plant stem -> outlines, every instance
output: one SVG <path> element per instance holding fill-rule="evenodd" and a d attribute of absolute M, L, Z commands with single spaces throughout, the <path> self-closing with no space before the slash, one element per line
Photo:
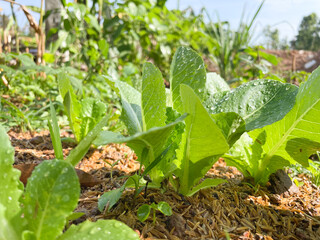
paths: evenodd
<path fill-rule="evenodd" d="M 153 207 L 152 212 L 153 210 L 153 223 L 155 226 L 156 218 L 156 211 Z"/>

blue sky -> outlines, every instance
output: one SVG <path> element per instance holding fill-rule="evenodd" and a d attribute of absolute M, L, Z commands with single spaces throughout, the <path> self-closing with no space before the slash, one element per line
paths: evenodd
<path fill-rule="evenodd" d="M 270 25 L 274 28 L 278 28 L 280 31 L 280 35 L 282 38 L 287 37 L 290 41 L 297 33 L 298 27 L 303 17 L 315 11 L 320 18 L 320 0 L 266 0 L 264 5 L 257 18 L 255 25 L 255 35 L 254 42 L 259 43 L 263 41 L 262 34 L 262 30 L 266 25 Z M 217 20 L 216 16 L 217 12 L 221 21 L 230 21 L 232 27 L 236 29 L 242 14 L 245 10 L 245 18 L 251 18 L 261 2 L 261 0 L 180 0 L 180 9 L 184 9 L 190 6 L 197 12 L 203 7 L 206 7 L 213 20 Z M 40 0 L 16 0 L 16 2 L 26 5 L 35 5 L 40 6 Z M 0 6 L 5 14 L 11 14 L 10 6 L 7 2 L 0 1 Z M 17 12 L 19 24 L 23 25 L 27 23 L 27 21 L 21 10 Z M 167 7 L 170 9 L 176 8 L 178 0 L 167 0 Z"/>

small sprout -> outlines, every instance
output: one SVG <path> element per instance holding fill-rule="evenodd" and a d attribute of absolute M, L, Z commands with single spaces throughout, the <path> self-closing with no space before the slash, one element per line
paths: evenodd
<path fill-rule="evenodd" d="M 111 168 L 111 169 L 110 172 L 111 170 L 110 176 L 111 182 L 113 179 L 113 170 L 114 166 L 116 166 L 120 160 L 119 158 L 118 160 L 113 163 L 109 163 L 108 161 L 104 160 L 103 161 L 108 164 Z"/>
<path fill-rule="evenodd" d="M 162 213 L 167 216 L 171 216 L 172 214 L 172 210 L 169 204 L 163 201 L 162 201 L 157 204 L 153 203 L 151 205 L 145 204 L 139 207 L 137 214 L 138 218 L 141 222 L 143 222 L 149 217 L 151 210 L 152 208 L 153 210 L 153 224 L 155 224 L 156 218 L 156 210 L 160 211 Z"/>

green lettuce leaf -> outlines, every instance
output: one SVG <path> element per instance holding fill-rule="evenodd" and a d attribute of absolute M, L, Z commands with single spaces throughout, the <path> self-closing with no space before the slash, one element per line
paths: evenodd
<path fill-rule="evenodd" d="M 246 130 L 245 127 L 245 122 L 237 113 L 231 112 L 226 112 L 228 113 L 221 112 L 223 113 L 216 114 L 212 114 L 210 115 L 211 117 L 219 127 L 227 140 L 228 143 L 230 147 L 237 141 Z"/>
<path fill-rule="evenodd" d="M 19 225 L 20 221 L 19 220 L 21 211 L 19 199 L 23 192 L 23 186 L 19 179 L 20 175 L 20 171 L 16 169 L 12 166 L 14 162 L 14 149 L 11 145 L 9 138 L 3 126 L 0 124 L 0 143 L 1 141 L 0 150 L 0 215 L 0 239 L 18 239 L 16 235 L 20 229 Z"/>
<path fill-rule="evenodd" d="M 246 122 L 246 130 L 251 130 L 271 124 L 283 118 L 292 108 L 295 102 L 295 97 L 299 89 L 295 85 L 282 83 L 277 81 L 269 80 L 255 80 L 242 85 L 231 91 L 223 93 L 219 100 L 212 101 L 213 106 L 206 105 L 207 109 L 212 113 L 227 112 L 234 112 L 239 114 Z"/>
<path fill-rule="evenodd" d="M 132 135 L 139 132 L 143 131 L 142 115 L 141 110 L 141 93 L 137 90 L 128 84 L 122 81 L 112 79 L 106 76 L 105 79 L 111 87 L 121 98 L 122 108 L 122 112 L 120 118 L 125 124 L 127 126 L 129 134 Z"/>
<path fill-rule="evenodd" d="M 146 168 L 165 150 L 167 141 L 169 137 L 172 133 L 176 125 L 182 121 L 183 121 L 186 115 L 184 115 L 175 121 L 163 127 L 158 127 L 152 128 L 145 132 L 137 133 L 134 135 L 127 137 L 125 137 L 120 134 L 115 133 L 107 131 L 101 132 L 99 136 L 95 139 L 94 144 L 98 146 L 101 145 L 105 145 L 111 143 L 125 143 L 134 150 L 138 157 L 138 159 Z M 160 168 L 156 168 L 151 170 L 150 175 L 151 179 L 156 182 L 159 182 L 164 175 Z"/>
<path fill-rule="evenodd" d="M 180 147 L 177 151 L 177 157 L 180 162 L 179 169 L 177 169 L 176 174 L 179 180 L 179 192 L 184 195 L 188 195 L 192 188 L 206 173 L 212 166 L 215 161 L 223 154 L 229 150 L 229 145 L 223 133 L 202 105 L 200 100 L 189 86 L 182 84 L 180 87 L 183 111 L 190 115 L 185 120 L 185 130 L 182 136 L 182 139 Z"/>
<path fill-rule="evenodd" d="M 211 96 L 217 93 L 220 93 L 226 91 L 230 91 L 230 88 L 226 81 L 219 75 L 217 73 L 211 72 L 206 74 L 206 90 L 207 94 L 211 95 Z"/>
<path fill-rule="evenodd" d="M 72 149 L 69 154 L 65 160 L 74 166 L 76 166 L 79 161 L 83 158 L 88 151 L 92 143 L 96 138 L 101 131 L 103 127 L 107 124 L 109 117 L 107 114 L 106 116 L 102 118 L 102 119 L 81 141 L 76 147 L 77 148 Z"/>
<path fill-rule="evenodd" d="M 62 235 L 57 240 L 68 240 L 91 239 L 100 239 L 117 240 L 121 239 L 132 240 L 138 240 L 140 239 L 137 233 L 135 232 L 125 224 L 121 222 L 114 220 L 99 220 L 95 222 L 86 221 L 78 225 L 73 225 Z"/>
<path fill-rule="evenodd" d="M 81 110 L 81 106 L 77 98 L 69 79 L 67 75 L 61 73 L 59 74 L 58 75 L 58 83 L 60 94 L 62 97 L 64 106 L 72 132 L 74 133 L 76 141 L 78 142 L 81 140 L 80 133 L 81 126 L 80 114 Z"/>
<path fill-rule="evenodd" d="M 180 85 L 183 84 L 190 86 L 202 100 L 205 92 L 206 76 L 205 66 L 203 61 L 201 57 L 197 53 L 191 49 L 186 47 L 179 47 L 174 55 L 170 70 L 170 81 L 171 97 L 174 109 L 183 114 L 183 110 L 180 91 Z"/>
<path fill-rule="evenodd" d="M 33 232 L 37 239 L 54 239 L 61 234 L 64 228 L 65 220 L 72 212 L 76 208 L 80 192 L 80 187 L 78 177 L 72 165 L 65 161 L 57 160 L 48 160 L 50 161 L 45 161 L 36 167 L 28 181 L 26 188 L 25 197 L 23 200 L 24 210 L 23 208 L 24 218 L 27 223 L 27 229 Z"/>
<path fill-rule="evenodd" d="M 166 100 L 165 87 L 161 73 L 152 63 L 145 63 L 143 68 L 142 81 L 142 91 L 141 98 L 142 113 L 143 127 L 143 131 L 146 131 L 154 127 L 160 127 L 165 126 L 166 116 Z"/>
<path fill-rule="evenodd" d="M 263 157 L 264 155 L 262 147 L 266 140 L 266 136 L 264 131 L 260 131 L 259 140 L 253 139 L 245 132 L 241 137 L 233 146 L 228 153 L 223 156 L 226 161 L 227 165 L 234 166 L 243 173 L 244 177 L 252 177 L 256 183 L 263 184 L 267 182 L 270 174 L 275 171 L 289 165 L 291 163 L 283 158 L 277 157 L 272 159 L 272 160 L 266 169 L 264 175 L 258 175 L 260 174 L 258 170 L 263 163 Z"/>
<path fill-rule="evenodd" d="M 81 114 L 80 135 L 80 140 L 82 140 L 97 124 L 105 115 L 107 110 L 106 105 L 99 100 L 91 98 L 85 98 L 80 102 L 81 106 Z"/>

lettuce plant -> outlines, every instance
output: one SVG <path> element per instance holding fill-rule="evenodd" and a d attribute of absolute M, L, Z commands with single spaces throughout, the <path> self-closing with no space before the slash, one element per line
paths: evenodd
<path fill-rule="evenodd" d="M 68 77 L 61 73 L 58 76 L 58 81 L 60 94 L 62 97 L 65 110 L 70 126 L 75 137 L 75 140 L 79 143 L 94 127 L 98 122 L 102 119 L 106 112 L 106 105 L 100 101 L 92 98 L 85 98 L 80 101 L 78 101 L 77 97 L 74 91 L 70 81 Z"/>
<path fill-rule="evenodd" d="M 225 114 L 225 120 L 220 113 L 212 117 L 203 106 L 201 101 L 207 93 L 206 84 L 206 74 L 203 61 L 200 56 L 190 49 L 182 47 L 177 51 L 171 66 L 171 90 L 166 93 L 160 71 L 150 63 L 145 64 L 143 70 L 141 93 L 124 82 L 107 79 L 115 90 L 121 97 L 123 110 L 121 118 L 127 126 L 130 136 L 125 138 L 119 134 L 107 132 L 102 132 L 95 141 L 96 145 L 106 144 L 112 142 L 126 142 L 136 153 L 141 163 L 148 170 L 152 167 L 149 174 L 153 182 L 157 185 L 165 178 L 172 178 L 176 188 L 179 192 L 186 195 L 192 194 L 202 188 L 212 186 L 223 181 L 221 180 L 207 180 L 197 188 L 192 189 L 211 167 L 218 157 L 229 150 L 229 140 L 242 133 L 244 129 L 243 120 L 235 113 Z M 158 157 L 166 150 L 168 154 L 162 158 Z M 112 193 L 106 193 L 109 200 Z M 179 122 L 185 120 L 185 126 Z M 241 126 L 240 134 L 237 130 Z M 190 115 L 185 117 L 184 112 Z M 171 177 L 173 173 L 177 178 Z"/>
<path fill-rule="evenodd" d="M 11 165 L 14 163 L 14 150 L 3 127 L 0 126 L 0 164 L 0 240 L 7 240 L 32 239 L 84 239 L 89 237 L 95 239 L 106 237 L 109 239 L 139 239 L 138 235 L 131 229 L 124 224 L 114 220 L 100 220 L 95 223 L 86 221 L 76 226 L 72 225 L 68 230 L 63 233 L 66 220 L 72 213 L 77 205 L 80 192 L 80 187 L 78 178 L 73 166 L 66 161 L 58 160 L 53 160 L 45 161 L 36 167 L 28 181 L 26 188 L 23 190 L 23 185 L 19 180 L 20 172 Z"/>
<path fill-rule="evenodd" d="M 308 166 L 308 159 L 310 155 L 316 152 L 320 149 L 320 118 L 320 67 L 312 73 L 307 81 L 301 85 L 296 96 L 294 105 L 290 111 L 280 120 L 264 127 L 251 131 L 240 138 L 230 150 L 230 152 L 224 156 L 228 164 L 235 166 L 246 176 L 250 176 L 254 178 L 255 183 L 260 184 L 264 184 L 268 181 L 269 175 L 279 169 L 292 163 L 299 163 L 303 166 Z M 276 110 L 275 112 L 282 115 L 281 108 Z M 287 91 L 292 91 L 288 87 Z"/>
<path fill-rule="evenodd" d="M 150 63 L 146 63 L 143 68 L 142 89 L 141 93 L 129 85 L 120 81 L 110 80 L 113 88 L 120 94 L 123 108 L 121 118 L 126 125 L 131 136 L 125 137 L 120 134 L 106 131 L 102 132 L 94 142 L 94 144 L 99 145 L 110 143 L 125 143 L 135 151 L 141 164 L 147 168 L 155 164 L 155 160 L 164 152 L 167 147 L 167 143 L 168 139 L 173 132 L 176 126 L 186 117 L 182 116 L 167 124 L 165 87 L 163 81 L 160 71 Z M 162 164 L 157 161 L 157 167 L 151 167 L 149 174 L 153 183 L 159 186 L 164 177 L 169 173 L 170 163 Z M 165 156 L 162 161 L 168 160 Z"/>
<path fill-rule="evenodd" d="M 171 182 L 178 192 L 184 195 L 191 195 L 200 189 L 212 186 L 222 182 L 222 180 L 208 179 L 197 185 L 200 180 L 218 159 L 229 150 L 244 132 L 270 124 L 279 120 L 291 109 L 294 104 L 297 88 L 291 85 L 269 80 L 259 80 L 231 90 L 225 81 L 215 73 L 206 73 L 203 61 L 197 53 L 187 47 L 180 47 L 175 54 L 170 68 L 170 88 L 165 92 L 161 73 L 150 62 L 144 65 L 142 81 L 142 93 L 123 82 L 107 79 L 114 89 L 121 97 L 123 109 L 121 118 L 127 126 L 130 136 L 126 137 L 114 133 L 102 132 L 96 140 L 95 144 L 104 144 L 112 142 L 127 142 L 136 152 L 141 162 L 146 168 L 150 166 L 155 167 L 149 173 L 153 182 L 156 178 L 158 183 L 169 176 Z M 154 161 L 166 148 L 169 148 L 167 155 L 160 162 Z M 186 113 L 189 115 L 184 119 L 184 125 L 180 123 L 182 119 L 178 117 Z M 275 107 L 279 113 L 272 112 Z"/>

